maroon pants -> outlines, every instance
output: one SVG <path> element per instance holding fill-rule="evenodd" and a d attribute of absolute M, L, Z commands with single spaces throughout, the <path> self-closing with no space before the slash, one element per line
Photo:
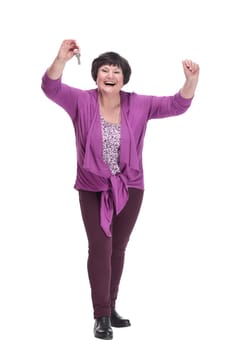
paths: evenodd
<path fill-rule="evenodd" d="M 143 197 L 143 190 L 133 188 L 129 188 L 129 198 L 124 208 L 118 215 L 114 215 L 111 229 L 112 233 L 112 237 L 107 237 L 100 225 L 100 202 L 101 192 L 92 192 L 79 190 L 79 198 L 82 216 L 88 239 L 88 261 L 87 263 L 88 273 L 91 289 L 92 300 L 94 312 L 94 318 L 105 316 L 110 316 L 112 310 L 115 306 L 115 302 L 117 298 L 119 285 L 123 269 L 125 250 L 139 213 Z"/>

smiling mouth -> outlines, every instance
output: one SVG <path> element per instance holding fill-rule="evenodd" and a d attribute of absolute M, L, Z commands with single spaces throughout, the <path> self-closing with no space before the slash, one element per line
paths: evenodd
<path fill-rule="evenodd" d="M 107 81 L 103 83 L 107 86 L 115 86 L 115 83 L 113 82 Z"/>

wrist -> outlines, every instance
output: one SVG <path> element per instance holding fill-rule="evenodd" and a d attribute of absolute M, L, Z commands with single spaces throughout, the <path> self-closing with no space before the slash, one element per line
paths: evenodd
<path fill-rule="evenodd" d="M 180 91 L 181 96 L 185 98 L 192 98 L 194 95 L 198 81 L 197 79 L 187 79 L 184 84 Z"/>
<path fill-rule="evenodd" d="M 66 63 L 66 59 L 65 59 L 60 56 L 56 56 L 56 57 L 53 63 L 64 67 Z"/>

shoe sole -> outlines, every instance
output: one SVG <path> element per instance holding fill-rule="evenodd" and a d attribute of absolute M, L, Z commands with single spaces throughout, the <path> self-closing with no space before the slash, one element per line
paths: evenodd
<path fill-rule="evenodd" d="M 94 335 L 97 339 L 108 340 L 112 340 L 113 339 L 113 335 L 101 336 L 103 335 L 94 334 Z"/>

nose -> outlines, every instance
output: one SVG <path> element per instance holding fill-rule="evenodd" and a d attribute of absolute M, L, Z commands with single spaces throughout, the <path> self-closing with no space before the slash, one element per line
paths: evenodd
<path fill-rule="evenodd" d="M 108 79 L 109 78 L 112 78 L 113 77 L 113 73 L 110 69 L 107 74 Z"/>

